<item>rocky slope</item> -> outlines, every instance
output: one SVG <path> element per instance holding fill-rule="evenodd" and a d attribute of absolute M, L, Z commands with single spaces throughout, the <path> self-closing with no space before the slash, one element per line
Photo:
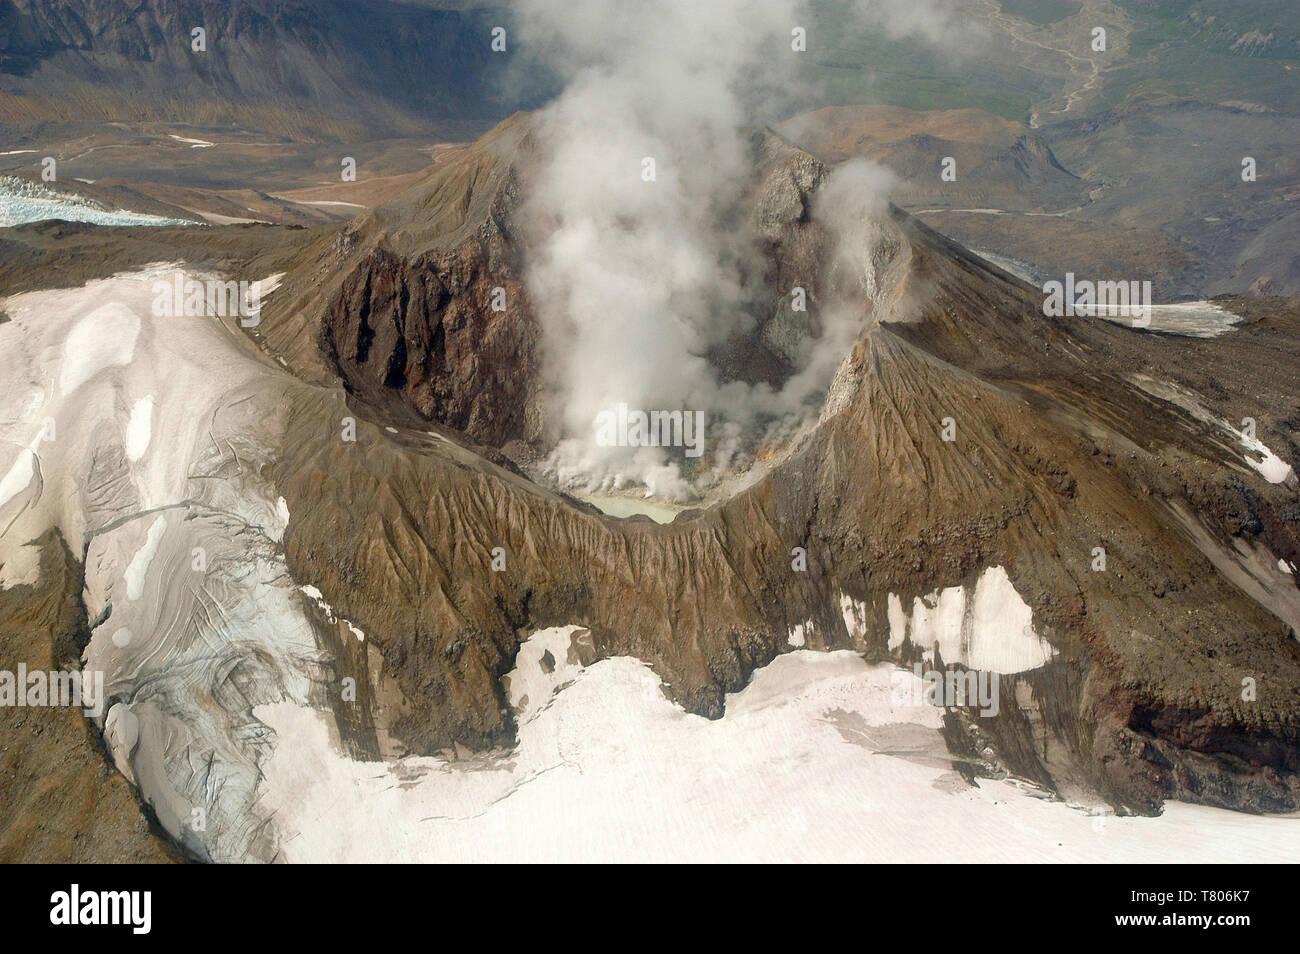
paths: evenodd
<path fill-rule="evenodd" d="M 0 727 L 0 860 L 6 863 L 164 863 L 183 859 L 113 765 L 99 737 L 78 709 L 34 708 L 6 709 Z M 80 654 L 90 634 L 80 597 L 81 569 L 57 533 L 40 540 L 40 577 L 36 583 L 6 589 L 0 599 L 6 630 L 0 654 L 0 669 L 14 673 L 21 662 L 29 672 L 80 669 Z"/>

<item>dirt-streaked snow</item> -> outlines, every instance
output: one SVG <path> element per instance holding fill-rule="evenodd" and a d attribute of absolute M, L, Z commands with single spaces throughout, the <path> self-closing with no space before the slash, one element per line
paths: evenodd
<path fill-rule="evenodd" d="M 1241 317 L 1210 301 L 1197 301 L 1171 304 L 1154 304 L 1150 306 L 1149 324 L 1142 326 L 1134 326 L 1132 317 L 1123 316 L 1111 316 L 1103 312 L 1099 317 L 1147 332 L 1158 332 L 1186 337 L 1209 338 L 1217 337 L 1230 331 L 1242 321 Z"/>
<path fill-rule="evenodd" d="M 688 714 L 665 698 L 655 673 L 635 659 L 615 658 L 592 664 L 541 708 L 531 692 L 517 750 L 501 757 L 452 762 L 412 757 L 387 765 L 354 762 L 334 749 L 326 716 L 285 702 L 256 711 L 284 740 L 267 763 L 263 801 L 284 827 L 283 856 L 290 861 L 746 861 L 1041 862 L 1294 860 L 1300 850 L 1300 818 L 1258 817 L 1174 803 L 1158 818 L 1101 817 L 1040 796 L 1015 782 L 985 782 L 967 788 L 944 755 L 937 708 L 899 706 L 894 667 L 868 664 L 853 652 L 799 652 L 779 657 L 727 700 L 726 715 L 716 722 Z"/>
<path fill-rule="evenodd" d="M 1131 375 L 1131 380 L 1149 394 L 1180 407 L 1201 422 L 1213 426 L 1233 435 L 1249 453 L 1243 455 L 1244 462 L 1260 474 L 1270 483 L 1283 483 L 1296 478 L 1293 467 L 1267 447 L 1258 437 L 1236 427 L 1231 423 L 1218 417 L 1204 407 L 1198 395 L 1170 382 L 1162 381 L 1140 374 Z M 1251 454 L 1260 455 L 1257 461 Z"/>
<path fill-rule="evenodd" d="M 206 315 L 156 316 L 152 309 L 156 282 L 170 285 L 176 265 L 161 264 L 75 288 L 18 294 L 3 302 L 10 321 L 0 324 L 0 454 L 0 586 L 30 581 L 39 569 L 29 542 L 55 526 L 85 568 L 83 599 L 94 629 L 83 657 L 86 670 L 103 672 L 106 692 L 114 700 L 112 726 L 102 723 L 114 762 L 135 781 L 165 830 L 199 854 L 221 861 L 273 857 L 274 834 L 257 809 L 258 763 L 270 749 L 271 733 L 251 716 L 252 704 L 286 698 L 305 703 L 320 672 L 320 651 L 278 547 L 289 514 L 266 475 L 279 442 L 286 391 L 298 383 L 270 363 L 234 325 Z M 207 824 L 193 824 L 197 809 Z"/>
<path fill-rule="evenodd" d="M 1241 443 L 1249 452 L 1259 455 L 1260 459 L 1256 460 L 1249 453 L 1245 457 L 1246 463 L 1259 472 L 1270 483 L 1285 483 L 1294 473 L 1292 466 L 1283 460 L 1260 441 L 1242 432 L 1238 432 Z"/>

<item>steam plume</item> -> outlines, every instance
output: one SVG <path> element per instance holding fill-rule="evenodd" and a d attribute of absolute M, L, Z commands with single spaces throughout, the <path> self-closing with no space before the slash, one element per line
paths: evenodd
<path fill-rule="evenodd" d="M 808 413 L 807 400 L 827 383 L 858 329 L 822 314 L 823 334 L 779 394 L 765 386 L 723 381 L 704 355 L 736 334 L 754 331 L 742 276 L 755 273 L 753 238 L 729 219 L 753 173 L 743 128 L 797 80 L 801 54 L 792 51 L 792 31 L 809 23 L 804 0 L 642 0 L 634 5 L 592 0 L 522 0 L 518 7 L 525 42 L 567 81 L 563 93 L 539 117 L 540 164 L 532 172 L 524 214 L 529 294 L 542 325 L 551 419 L 559 441 L 547 467 L 561 483 L 591 490 L 642 484 L 653 495 L 681 499 L 693 493 L 677 462 L 661 448 L 597 447 L 592 432 L 596 415 L 621 403 L 640 409 L 694 409 L 707 413 L 714 466 L 732 466 L 741 435 L 759 419 L 789 423 Z M 838 190 L 858 193 L 841 207 L 878 214 L 888 179 L 860 169 L 838 179 Z M 902 33 L 926 27 L 915 16 L 901 26 Z"/>

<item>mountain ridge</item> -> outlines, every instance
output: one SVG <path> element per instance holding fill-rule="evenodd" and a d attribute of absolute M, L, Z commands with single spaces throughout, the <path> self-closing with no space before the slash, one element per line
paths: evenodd
<path fill-rule="evenodd" d="M 1010 678 L 1031 694 L 996 723 L 1002 750 L 985 768 L 1050 779 L 1059 791 L 1083 784 L 1125 810 L 1153 813 L 1168 796 L 1251 810 L 1290 810 L 1297 805 L 1297 764 L 1286 754 L 1300 737 L 1300 656 L 1283 601 L 1268 610 L 1212 566 L 1240 540 L 1287 560 L 1300 560 L 1294 481 L 1268 485 L 1246 465 L 1236 440 L 1134 382 L 1171 355 L 1164 336 L 1088 319 L 1046 319 L 1037 291 L 893 208 L 897 244 L 887 267 L 896 283 L 867 307 L 863 333 L 842 365 L 821 425 L 750 489 L 664 527 L 592 514 L 562 497 L 481 466 L 437 437 L 421 438 L 410 420 L 364 400 L 317 392 L 295 406 L 281 484 L 293 515 L 285 540 L 290 569 L 367 632 L 406 700 L 400 712 L 376 716 L 413 752 L 507 744 L 513 731 L 500 686 L 523 631 L 573 623 L 590 628 L 598 656 L 629 655 L 648 661 L 687 710 L 713 717 L 755 669 L 791 647 L 788 635 L 799 625 L 809 648 L 849 648 L 905 663 L 917 649 L 887 645 L 891 597 L 905 605 L 943 587 L 969 586 L 991 566 L 1002 566 L 1059 658 L 1036 673 Z M 1293 302 L 1264 303 L 1227 338 L 1178 340 L 1179 364 L 1160 371 L 1197 390 L 1224 419 L 1252 403 L 1261 417 L 1261 437 L 1291 461 L 1298 454 L 1283 425 L 1300 419 L 1284 356 L 1300 345 L 1300 317 Z M 321 435 L 355 414 L 364 470 L 339 477 L 338 450 Z M 329 310 L 289 321 L 283 301 L 266 338 L 277 341 L 276 321 L 324 328 Z M 1253 705 L 1239 699 L 1245 673 L 1268 687 Z M 842 599 L 864 607 L 861 631 L 846 627 Z M 790 549 L 808 549 L 808 573 L 791 572 Z M 1032 754 L 1045 732 L 1068 756 Z M 343 514 L 327 532 L 313 527 L 312 512 Z M 1112 570 L 1092 572 L 1095 546 L 1106 547 Z M 956 445 L 939 436 L 945 414 L 957 422 Z M 507 552 L 508 571 L 491 572 L 491 548 Z"/>

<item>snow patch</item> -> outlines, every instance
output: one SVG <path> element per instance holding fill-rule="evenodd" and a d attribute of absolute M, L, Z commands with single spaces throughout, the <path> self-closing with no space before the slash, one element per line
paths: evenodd
<path fill-rule="evenodd" d="M 140 460 L 148 449 L 151 441 L 154 400 L 153 396 L 146 396 L 136 401 L 132 406 L 126 432 L 126 453 L 128 461 L 135 462 Z"/>
<path fill-rule="evenodd" d="M 861 641 L 866 638 L 867 628 L 866 606 L 865 602 L 856 601 L 845 594 L 841 594 L 839 600 L 840 609 L 846 630 L 852 639 L 856 641 Z"/>
<path fill-rule="evenodd" d="M 113 756 L 115 765 L 121 774 L 134 784 L 136 781 L 130 764 L 130 760 L 135 751 L 139 738 L 139 721 L 126 703 L 115 703 L 109 710 L 104 723 L 104 737 Z"/>
<path fill-rule="evenodd" d="M 0 507 L 2 507 L 16 496 L 29 487 L 35 477 L 37 457 L 31 449 L 23 448 L 5 475 L 0 481 Z"/>
<path fill-rule="evenodd" d="M 811 633 L 813 629 L 813 622 L 810 620 L 802 624 L 795 625 L 790 631 L 788 635 L 788 644 L 793 647 L 800 648 L 804 647 L 806 643 L 806 633 Z"/>
<path fill-rule="evenodd" d="M 518 724 L 522 726 L 537 716 L 550 702 L 553 696 L 583 672 L 583 667 L 573 651 L 573 642 L 575 635 L 587 632 L 582 626 L 570 625 L 539 630 L 520 643 L 515 666 L 504 678 L 508 702 L 516 712 Z"/>
<path fill-rule="evenodd" d="M 8 589 L 14 586 L 27 586 L 34 585 L 40 580 L 40 548 L 35 545 L 26 544 L 12 548 L 5 553 L 3 563 L 0 563 L 0 590 Z"/>
<path fill-rule="evenodd" d="M 888 644 L 889 650 L 895 650 L 901 647 L 906 638 L 907 618 L 900 599 L 897 595 L 891 593 L 888 597 L 887 606 L 887 614 L 890 632 Z"/>
<path fill-rule="evenodd" d="M 313 600 L 324 613 L 332 620 L 334 619 L 332 607 L 323 599 L 323 595 L 319 589 L 312 585 L 308 584 L 299 586 L 299 590 Z"/>
<path fill-rule="evenodd" d="M 359 641 L 364 641 L 365 633 L 351 621 L 346 618 L 337 615 L 330 604 L 325 601 L 320 590 L 309 584 L 300 586 L 299 591 L 312 599 L 331 623 L 343 623 Z M 287 504 L 284 509 L 287 523 Z M 279 498 L 279 503 L 284 503 L 283 498 Z"/>
<path fill-rule="evenodd" d="M 129 306 L 116 302 L 111 302 L 95 309 L 79 321 L 68 334 L 64 344 L 63 361 L 60 372 L 60 392 L 67 396 L 106 368 L 126 366 L 133 360 L 136 340 L 141 328 L 140 318 Z"/>
<path fill-rule="evenodd" d="M 1033 631 L 1031 609 L 1019 596 L 1003 567 L 995 566 L 985 570 L 969 596 L 963 586 L 949 587 L 914 600 L 909 621 L 900 601 L 893 593 L 889 596 L 890 649 L 900 648 L 906 636 L 915 645 L 927 651 L 926 658 L 932 662 L 938 652 L 945 663 L 960 663 L 972 669 L 1007 674 L 1012 674 L 1039 668 L 1053 658 L 1055 650 Z"/>
<path fill-rule="evenodd" d="M 1203 301 L 1150 305 L 1149 324 L 1139 330 L 1202 338 L 1214 338 L 1229 332 L 1242 321 L 1241 317 L 1232 313 L 1211 301 Z M 1132 318 L 1104 315 L 1099 316 L 1131 327 Z"/>
<path fill-rule="evenodd" d="M 1247 450 L 1260 456 L 1260 461 L 1244 454 L 1244 461 L 1271 483 L 1283 483 L 1294 476 L 1293 468 L 1274 453 L 1256 437 L 1250 436 L 1227 421 L 1217 417 L 1203 406 L 1196 394 L 1176 385 L 1139 374 L 1131 375 L 1130 380 L 1147 393 L 1173 404 L 1185 410 L 1201 422 L 1217 426 L 1234 435 Z"/>
<path fill-rule="evenodd" d="M 1261 474 L 1268 482 L 1276 484 L 1283 483 L 1294 475 L 1293 467 L 1280 458 L 1258 439 L 1249 437 L 1243 432 L 1236 432 L 1244 448 L 1262 457 L 1258 461 L 1249 456 L 1245 456 L 1246 463 Z"/>
<path fill-rule="evenodd" d="M 159 515 L 149 527 L 144 544 L 136 551 L 125 572 L 125 579 L 127 586 L 127 598 L 131 601 L 138 600 L 143 593 L 149 567 L 157 551 L 167 526 L 166 518 Z"/>

